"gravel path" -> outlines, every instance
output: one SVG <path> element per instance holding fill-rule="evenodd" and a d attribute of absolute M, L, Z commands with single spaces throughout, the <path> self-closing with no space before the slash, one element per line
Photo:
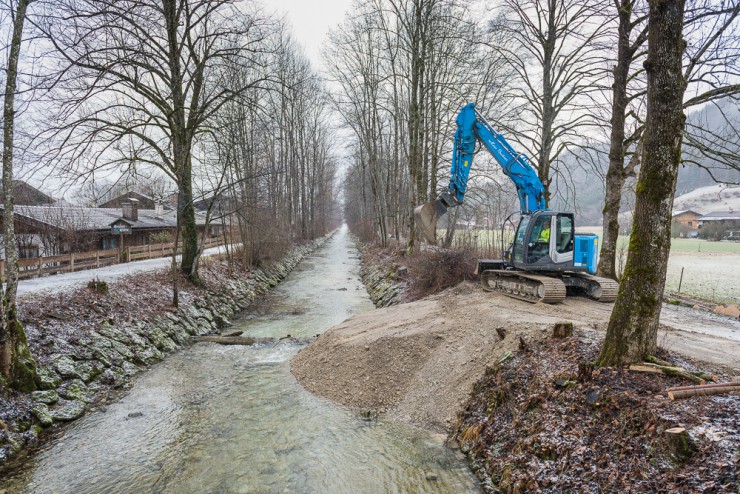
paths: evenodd
<path fill-rule="evenodd" d="M 111 282 L 128 275 L 142 272 L 153 271 L 171 266 L 171 257 L 166 257 L 113 265 L 95 269 L 85 270 L 19 281 L 18 296 L 34 293 L 52 293 L 86 285 L 89 280 L 96 279 L 107 282 Z M 224 252 L 223 245 L 203 251 L 203 255 L 208 256 Z"/>

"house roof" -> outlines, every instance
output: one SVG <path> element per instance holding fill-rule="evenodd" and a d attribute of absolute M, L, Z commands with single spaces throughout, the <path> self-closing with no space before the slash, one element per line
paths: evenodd
<path fill-rule="evenodd" d="M 19 216 L 27 218 L 39 223 L 63 229 L 98 231 L 110 230 L 111 224 L 123 218 L 121 208 L 92 208 L 72 206 L 29 206 L 19 205 L 14 207 L 14 213 Z M 138 221 L 126 220 L 134 229 L 145 229 L 172 228 L 176 227 L 176 211 L 165 211 L 161 217 L 157 217 L 155 210 L 151 209 L 138 209 Z M 205 216 L 196 214 L 196 225 L 205 225 Z"/>
<path fill-rule="evenodd" d="M 679 216 L 686 213 L 692 213 L 698 216 L 703 216 L 701 215 L 703 214 L 693 210 L 677 210 L 679 211 L 674 211 L 672 214 L 673 217 Z"/>
<path fill-rule="evenodd" d="M 132 198 L 137 200 L 146 205 L 153 205 L 158 202 L 156 199 L 145 194 L 132 190 L 119 195 L 108 200 L 98 205 L 99 208 L 116 208 L 121 207 L 121 204 Z"/>
<path fill-rule="evenodd" d="M 710 221 L 733 220 L 740 220 L 740 212 L 728 211 L 714 211 L 716 212 L 711 212 L 699 218 L 698 217 L 698 221 Z"/>
<path fill-rule="evenodd" d="M 20 205 L 48 205 L 53 204 L 57 201 L 50 196 L 44 193 L 22 180 L 12 180 L 12 191 L 14 203 Z M 0 191 L 2 191 L 2 186 L 0 183 Z"/>

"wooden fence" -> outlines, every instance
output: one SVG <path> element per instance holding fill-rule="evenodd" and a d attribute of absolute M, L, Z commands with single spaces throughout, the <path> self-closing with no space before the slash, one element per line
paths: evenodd
<path fill-rule="evenodd" d="M 144 245 L 127 247 L 125 250 L 125 258 L 126 262 L 171 256 L 174 249 L 174 242 L 172 243 L 165 243 Z M 206 239 L 203 245 L 203 249 L 207 249 L 216 246 L 223 245 L 224 241 L 223 237 Z M 178 247 L 178 254 L 182 253 L 181 244 Z"/>
<path fill-rule="evenodd" d="M 126 262 L 171 256 L 174 249 L 174 243 L 164 243 L 147 245 L 126 247 L 124 251 L 125 257 L 121 260 L 120 249 L 111 249 L 26 259 L 19 259 L 19 279 L 27 279 L 88 269 L 93 269 L 115 264 L 122 262 Z M 221 237 L 208 239 L 204 243 L 204 249 L 222 245 L 225 240 Z M 5 260 L 0 260 L 0 282 L 4 282 L 6 265 Z"/>

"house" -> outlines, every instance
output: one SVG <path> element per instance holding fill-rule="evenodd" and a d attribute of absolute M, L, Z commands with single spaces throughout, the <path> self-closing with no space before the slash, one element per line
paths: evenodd
<path fill-rule="evenodd" d="M 682 237 L 695 236 L 698 229 L 698 220 L 702 215 L 701 213 L 691 210 L 682 210 L 678 211 L 674 211 L 672 215 L 672 222 L 679 225 L 679 235 Z"/>
<path fill-rule="evenodd" d="M 728 211 L 714 211 L 698 218 L 697 219 L 699 229 L 705 228 L 709 226 L 721 228 L 727 231 L 733 230 L 740 230 L 740 212 Z"/>
<path fill-rule="evenodd" d="M 14 223 L 20 258 L 60 255 L 70 252 L 81 252 L 94 250 L 119 248 L 122 241 L 124 247 L 144 245 L 171 241 L 175 236 L 177 224 L 175 211 L 167 211 L 161 206 L 151 209 L 140 209 L 136 200 L 132 199 L 120 208 L 90 208 L 64 205 L 58 206 L 30 206 L 20 205 L 14 207 Z M 205 215 L 196 215 L 196 225 L 200 234 L 213 235 L 213 227 L 206 230 Z"/>

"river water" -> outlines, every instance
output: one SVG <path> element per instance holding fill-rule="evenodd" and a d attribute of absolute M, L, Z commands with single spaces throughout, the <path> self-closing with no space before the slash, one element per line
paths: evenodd
<path fill-rule="evenodd" d="M 172 356 L 140 376 L 126 396 L 103 411 L 94 412 L 66 427 L 63 437 L 29 461 L 15 477 L 0 484 L 0 492 L 65 493 L 403 493 L 427 492 L 451 493 L 480 492 L 460 453 L 443 446 L 443 438 L 380 419 L 366 422 L 358 413 L 306 392 L 290 373 L 290 360 L 302 346 L 287 339 L 274 344 L 251 347 L 199 343 Z M 358 312 L 374 309 L 359 278 L 358 253 L 344 226 L 324 246 L 300 264 L 287 279 L 271 292 L 267 313 L 248 316 L 234 322 L 234 330 L 244 330 L 244 336 L 301 337 L 316 335 Z"/>

